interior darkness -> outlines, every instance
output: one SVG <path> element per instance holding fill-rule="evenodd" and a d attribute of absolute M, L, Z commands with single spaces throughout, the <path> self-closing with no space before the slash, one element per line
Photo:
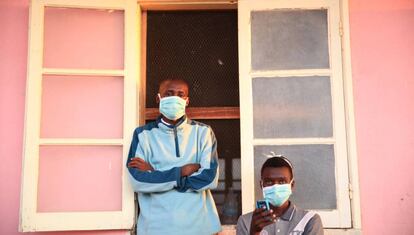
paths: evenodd
<path fill-rule="evenodd" d="M 190 98 L 190 107 L 220 107 L 239 106 L 238 60 L 237 21 L 237 11 L 151 11 L 147 12 L 147 53 L 146 108 L 156 108 L 155 97 L 158 91 L 158 83 L 165 78 L 181 78 L 187 80 L 190 86 L 189 94 Z M 233 177 L 240 174 L 240 167 L 233 167 L 234 162 L 240 162 L 240 123 L 238 119 L 227 119 L 225 120 L 197 120 L 212 126 L 218 142 L 218 151 L 219 157 L 224 164 L 220 166 L 224 170 L 224 178 L 219 180 L 219 187 L 212 192 L 223 224 L 236 224 L 241 211 L 241 204 L 240 177 Z M 229 188 L 233 189 L 234 195 L 230 197 Z"/>

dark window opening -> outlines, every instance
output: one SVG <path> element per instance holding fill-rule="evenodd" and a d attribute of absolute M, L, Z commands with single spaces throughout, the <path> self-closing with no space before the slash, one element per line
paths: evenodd
<path fill-rule="evenodd" d="M 190 85 L 189 95 L 190 99 L 190 105 L 187 111 L 189 117 L 209 125 L 213 128 L 218 142 L 218 151 L 221 171 L 218 188 L 212 191 L 221 220 L 222 224 L 235 224 L 241 212 L 240 136 L 239 105 L 237 18 L 237 11 L 221 10 L 219 11 L 147 11 L 146 54 L 146 120 L 151 120 L 158 114 L 155 99 L 158 89 L 159 81 L 166 78 L 178 77 L 187 80 Z"/>

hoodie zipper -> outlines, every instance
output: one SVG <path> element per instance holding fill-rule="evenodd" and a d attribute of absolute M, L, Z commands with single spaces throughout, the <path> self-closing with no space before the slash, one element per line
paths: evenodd
<path fill-rule="evenodd" d="M 174 136 L 175 143 L 176 157 L 179 158 L 180 156 L 179 143 L 178 141 L 177 128 L 175 127 L 173 128 Z"/>

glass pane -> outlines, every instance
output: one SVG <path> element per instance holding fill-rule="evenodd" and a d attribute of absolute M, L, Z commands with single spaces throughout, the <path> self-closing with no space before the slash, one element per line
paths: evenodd
<path fill-rule="evenodd" d="M 218 188 L 211 190 L 215 201 L 222 224 L 236 224 L 238 218 L 241 213 L 241 200 L 240 173 L 241 169 L 240 162 L 240 124 L 239 120 L 198 120 L 211 126 L 214 131 L 218 144 L 218 151 L 220 172 Z"/>
<path fill-rule="evenodd" d="M 224 181 L 220 181 L 220 179 L 215 190 L 218 191 L 224 191 L 225 189 L 225 183 Z M 214 198 L 215 196 L 217 194 L 214 194 Z M 224 201 L 224 198 L 223 199 Z"/>
<path fill-rule="evenodd" d="M 232 172 L 233 179 L 235 179 L 240 180 L 241 178 L 241 159 L 233 159 Z"/>
<path fill-rule="evenodd" d="M 94 69 L 123 69 L 124 41 L 124 12 L 119 10 L 98 10 L 84 9 L 66 8 L 46 7 L 45 11 L 44 26 L 44 67 L 51 68 L 71 68 Z"/>
<path fill-rule="evenodd" d="M 122 169 L 124 165 L 122 161 L 122 147 L 114 146 L 40 146 L 39 169 L 38 194 L 38 212 L 56 212 L 79 211 L 120 211 L 122 207 Z"/>
<path fill-rule="evenodd" d="M 253 70 L 276 70 L 299 69 L 329 68 L 329 52 L 328 39 L 327 16 L 327 10 L 274 10 L 272 11 L 257 11 L 251 13 L 252 62 L 252 66 Z"/>
<path fill-rule="evenodd" d="M 218 160 L 219 162 L 219 179 L 220 181 L 224 181 L 225 179 L 225 159 L 220 159 Z"/>
<path fill-rule="evenodd" d="M 291 199 L 299 206 L 306 209 L 336 209 L 336 194 L 335 171 L 335 164 L 334 149 L 333 145 L 293 145 L 289 146 L 254 146 L 255 195 L 256 199 L 262 199 L 262 193 L 259 182 L 260 180 L 261 167 L 267 158 L 263 155 L 272 151 L 277 154 L 282 154 L 288 158 L 293 164 L 294 178 L 296 182 L 295 188 Z"/>
<path fill-rule="evenodd" d="M 80 76 L 54 76 L 44 75 L 42 85 L 41 138 L 122 138 L 123 132 L 123 78 L 119 77 L 102 77 Z"/>
<path fill-rule="evenodd" d="M 266 78 L 257 78 L 253 79 L 253 102 L 254 138 L 293 138 L 316 137 L 332 137 L 333 133 L 332 126 L 332 111 L 330 81 L 329 77 L 315 77 L 288 77 Z"/>
<path fill-rule="evenodd" d="M 241 180 L 238 181 L 234 180 L 233 183 L 233 189 L 236 191 L 241 190 Z M 241 195 L 240 196 L 241 198 Z"/>

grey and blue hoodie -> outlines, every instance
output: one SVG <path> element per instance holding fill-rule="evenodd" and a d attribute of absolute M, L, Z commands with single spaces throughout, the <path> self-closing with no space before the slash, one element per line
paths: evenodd
<path fill-rule="evenodd" d="M 135 129 L 129 153 L 127 164 L 135 157 L 140 157 L 153 167 L 155 171 L 143 171 L 133 168 L 128 168 L 133 189 L 138 195 L 140 210 L 137 225 L 137 234 L 141 235 L 162 234 L 212 234 L 222 230 L 213 198 L 210 189 L 214 189 L 217 185 L 218 179 L 218 167 L 217 144 L 213 131 L 209 126 L 189 119 L 184 116 L 174 127 L 162 121 L 160 116 L 156 121 Z M 190 163 L 198 163 L 202 166 L 198 171 L 187 177 L 181 177 L 181 167 Z"/>

